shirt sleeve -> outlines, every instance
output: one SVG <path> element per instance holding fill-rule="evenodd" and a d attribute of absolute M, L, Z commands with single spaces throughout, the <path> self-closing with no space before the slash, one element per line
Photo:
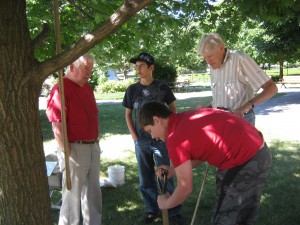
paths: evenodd
<path fill-rule="evenodd" d="M 168 105 L 175 101 L 176 99 L 175 95 L 174 94 L 167 83 L 165 81 L 164 83 L 166 90 L 166 100 L 165 100 Z"/>
<path fill-rule="evenodd" d="M 131 86 L 133 85 L 129 86 L 125 92 L 122 104 L 125 107 L 131 109 L 133 109 L 133 105 L 132 92 L 133 86 Z"/>
<path fill-rule="evenodd" d="M 244 71 L 245 77 L 248 82 L 254 91 L 260 90 L 258 89 L 265 83 L 271 79 L 259 66 L 251 57 L 244 53 L 242 62 L 242 67 Z"/>
<path fill-rule="evenodd" d="M 61 122 L 61 107 L 59 90 L 58 85 L 55 85 L 49 95 L 47 101 L 47 105 L 46 114 L 50 122 Z"/>
<path fill-rule="evenodd" d="M 167 147 L 170 158 L 174 167 L 175 168 L 179 166 L 185 162 L 192 159 L 191 158 L 191 157 L 188 150 L 187 149 L 184 145 L 184 143 L 176 143 L 173 141 L 169 142 L 167 142 Z"/>

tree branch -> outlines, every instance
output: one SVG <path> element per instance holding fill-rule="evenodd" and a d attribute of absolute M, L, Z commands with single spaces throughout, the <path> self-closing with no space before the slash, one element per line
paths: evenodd
<path fill-rule="evenodd" d="M 131 0 L 126 2 L 128 3 L 120 7 L 108 20 L 101 24 L 92 31 L 84 36 L 68 50 L 67 50 L 56 56 L 39 64 L 37 68 L 36 68 L 42 76 L 46 78 L 49 75 L 67 66 L 81 56 L 87 52 L 100 42 L 102 41 L 128 21 L 132 17 L 139 11 L 144 8 L 148 5 L 154 2 L 154 0 Z"/>
<path fill-rule="evenodd" d="M 38 45 L 42 43 L 46 39 L 50 32 L 50 26 L 46 23 L 44 23 L 42 29 L 42 30 L 33 40 L 32 38 L 31 44 L 32 48 L 34 48 Z"/>
<path fill-rule="evenodd" d="M 124 2 L 124 6 L 127 7 L 129 4 L 129 0 L 125 0 Z"/>

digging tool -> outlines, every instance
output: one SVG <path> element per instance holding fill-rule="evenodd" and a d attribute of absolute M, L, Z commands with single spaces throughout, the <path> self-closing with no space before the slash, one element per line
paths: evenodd
<path fill-rule="evenodd" d="M 162 182 L 162 181 L 158 176 L 157 179 L 158 184 L 161 194 L 166 194 L 167 185 L 168 177 L 168 170 L 164 169 L 162 169 L 163 183 Z M 162 213 L 163 225 L 169 225 L 168 209 L 162 209 Z"/>
<path fill-rule="evenodd" d="M 63 71 L 61 68 L 59 71 L 59 87 L 61 102 L 61 108 L 62 126 L 63 140 L 65 157 L 65 161 L 66 179 L 66 185 L 68 190 L 71 190 L 72 186 L 71 183 L 70 172 L 69 161 L 70 151 L 68 142 L 67 131 L 66 119 L 65 106 L 64 86 L 63 81 Z M 58 7 L 58 0 L 53 0 L 54 12 L 55 35 L 56 41 L 56 54 L 60 54 L 61 52 L 60 31 L 59 12 Z"/>
<path fill-rule="evenodd" d="M 200 201 L 204 188 L 204 187 L 206 180 L 208 172 L 209 166 L 209 164 L 207 164 L 207 165 L 203 179 L 199 195 L 197 201 L 193 216 L 191 223 L 191 225 L 195 224 L 194 223 L 198 208 L 199 208 Z"/>

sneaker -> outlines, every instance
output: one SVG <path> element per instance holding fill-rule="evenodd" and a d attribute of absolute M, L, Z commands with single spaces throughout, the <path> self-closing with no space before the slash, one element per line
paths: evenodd
<path fill-rule="evenodd" d="M 147 224 L 151 223 L 156 220 L 159 216 L 159 215 L 154 213 L 148 212 L 147 212 L 145 217 L 144 218 L 144 223 Z"/>
<path fill-rule="evenodd" d="M 177 214 L 173 216 L 169 216 L 169 220 L 172 224 L 177 225 L 185 225 L 185 222 L 183 216 L 181 214 Z"/>

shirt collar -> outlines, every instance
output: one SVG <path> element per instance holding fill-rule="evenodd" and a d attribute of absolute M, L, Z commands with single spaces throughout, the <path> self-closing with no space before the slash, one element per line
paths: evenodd
<path fill-rule="evenodd" d="M 221 68 L 225 63 L 228 59 L 230 54 L 230 50 L 227 48 L 225 48 L 226 54 L 225 52 L 225 56 L 223 62 L 220 67 Z"/>

